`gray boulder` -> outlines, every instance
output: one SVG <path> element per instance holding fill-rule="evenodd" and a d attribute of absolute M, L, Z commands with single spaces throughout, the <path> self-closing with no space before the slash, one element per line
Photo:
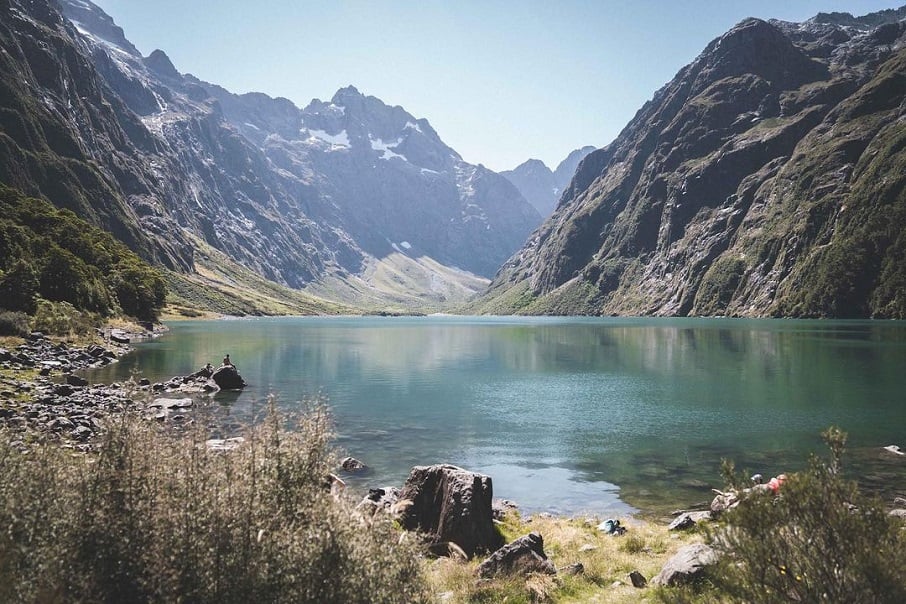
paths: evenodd
<path fill-rule="evenodd" d="M 401 525 L 407 530 L 414 530 L 422 533 L 430 545 L 452 542 L 459 546 L 470 558 L 480 551 L 493 551 L 502 545 L 502 539 L 494 526 L 492 512 L 492 482 L 489 476 L 474 473 L 452 465 L 433 465 L 413 467 L 400 494 L 400 500 L 411 502 L 400 518 Z"/>
<path fill-rule="evenodd" d="M 211 377 L 220 389 L 225 390 L 236 390 L 244 388 L 246 384 L 234 366 L 230 365 L 225 365 L 220 367 L 213 373 Z"/>
<path fill-rule="evenodd" d="M 718 553 L 708 545 L 698 543 L 682 547 L 674 556 L 670 558 L 657 576 L 652 579 L 652 585 L 675 586 L 695 582 L 703 576 L 708 566 L 714 565 L 718 560 Z"/>
<path fill-rule="evenodd" d="M 694 512 L 685 512 L 680 515 L 669 525 L 668 530 L 673 531 L 679 531 L 691 529 L 700 522 L 707 521 L 712 519 L 712 511 L 696 511 Z"/>
<path fill-rule="evenodd" d="M 371 488 L 368 493 L 358 505 L 356 509 L 367 514 L 367 515 L 372 516 L 379 511 L 390 512 L 399 501 L 400 489 L 396 487 L 384 487 L 382 488 Z"/>
<path fill-rule="evenodd" d="M 489 578 L 501 575 L 527 575 L 531 573 L 556 574 L 556 568 L 546 555 L 543 548 L 543 538 L 538 532 L 532 532 L 500 548 L 479 565 L 477 572 L 480 577 Z"/>

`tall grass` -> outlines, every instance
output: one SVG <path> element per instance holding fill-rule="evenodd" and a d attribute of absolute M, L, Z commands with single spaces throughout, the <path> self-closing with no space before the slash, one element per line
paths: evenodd
<path fill-rule="evenodd" d="M 7 444 L 14 436 L 3 435 L 0 456 L 0 601 L 49 602 L 412 602 L 426 601 L 417 553 L 400 543 L 399 534 L 388 522 L 378 520 L 366 526 L 355 520 L 349 504 L 332 498 L 324 482 L 333 465 L 328 420 L 322 408 L 314 407 L 289 431 L 273 411 L 262 425 L 248 430 L 243 444 L 232 451 L 213 451 L 204 445 L 205 434 L 200 428 L 178 436 L 128 414 L 110 421 L 97 454 L 75 454 L 52 444 L 36 444 L 25 454 Z"/>

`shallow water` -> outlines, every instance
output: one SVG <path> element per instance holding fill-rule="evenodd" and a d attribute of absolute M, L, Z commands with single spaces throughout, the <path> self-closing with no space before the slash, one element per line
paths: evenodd
<path fill-rule="evenodd" d="M 351 480 L 356 487 L 400 485 L 413 465 L 447 462 L 492 475 L 495 495 L 516 500 L 524 510 L 564 513 L 622 514 L 637 509 L 659 512 L 710 500 L 710 486 L 720 487 L 720 458 L 733 458 L 740 467 L 769 476 L 803 466 L 808 451 L 822 452 L 819 432 L 834 424 L 850 433 L 849 472 L 886 497 L 906 492 L 906 460 L 882 452 L 879 447 L 897 442 L 906 447 L 906 399 L 903 388 L 906 365 L 906 323 L 768 320 L 576 318 L 322 318 L 318 317 L 176 322 L 167 336 L 143 344 L 117 364 L 88 375 L 95 382 L 122 380 L 137 371 L 154 381 L 191 373 L 208 362 L 216 365 L 228 352 L 250 386 L 240 394 L 226 393 L 213 397 L 215 410 L 226 422 L 249 422 L 262 415 L 268 393 L 275 393 L 282 408 L 299 408 L 298 400 L 322 393 L 328 398 L 342 449 L 370 465 L 367 475 Z"/>

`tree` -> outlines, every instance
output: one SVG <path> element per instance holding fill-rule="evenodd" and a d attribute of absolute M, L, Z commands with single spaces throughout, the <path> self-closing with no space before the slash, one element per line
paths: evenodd
<path fill-rule="evenodd" d="M 33 314 L 36 308 L 36 299 L 39 283 L 37 274 L 33 267 L 23 259 L 18 259 L 7 272 L 0 277 L 0 306 L 13 311 L 18 311 Z"/>

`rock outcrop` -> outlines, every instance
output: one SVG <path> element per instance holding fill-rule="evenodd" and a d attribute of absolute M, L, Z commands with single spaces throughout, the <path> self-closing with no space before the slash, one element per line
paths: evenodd
<path fill-rule="evenodd" d="M 500 548 L 480 564 L 477 571 L 480 578 L 490 578 L 500 575 L 527 575 L 532 573 L 551 574 L 557 574 L 557 569 L 544 552 L 543 539 L 540 533 L 532 532 Z"/>
<path fill-rule="evenodd" d="M 470 558 L 479 552 L 494 551 L 502 544 L 502 540 L 493 523 L 492 506 L 492 482 L 489 476 L 474 473 L 452 465 L 414 466 L 399 496 L 399 500 L 412 502 L 401 515 L 400 523 L 406 530 L 419 531 L 431 546 L 452 542 L 464 551 Z"/>
<path fill-rule="evenodd" d="M 695 315 L 906 318 L 906 299 L 902 295 L 906 277 L 906 177 L 906 35 L 905 9 L 855 18 L 817 18 L 803 24 L 747 19 L 708 45 L 698 57 L 655 94 L 611 144 L 585 157 L 554 213 L 502 268 L 480 308 L 488 312 L 552 313 L 556 314 Z"/>

